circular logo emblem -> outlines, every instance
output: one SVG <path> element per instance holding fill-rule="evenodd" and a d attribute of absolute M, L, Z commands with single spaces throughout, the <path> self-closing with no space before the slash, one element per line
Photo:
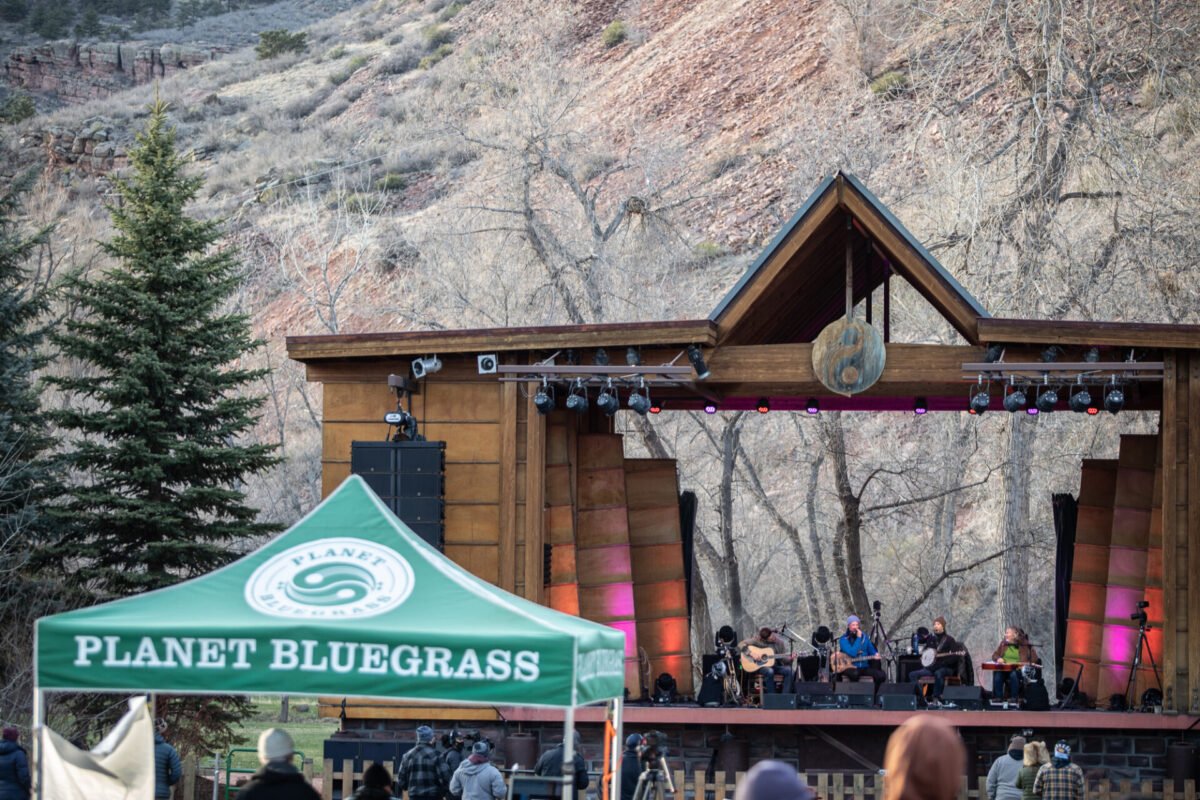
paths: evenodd
<path fill-rule="evenodd" d="M 339 537 L 296 546 L 274 556 L 259 566 L 246 583 L 245 599 L 252 608 L 267 615 L 293 619 L 367 617 L 378 615 L 398 606 L 411 594 L 415 578 L 410 564 L 393 550 L 362 539 Z"/>

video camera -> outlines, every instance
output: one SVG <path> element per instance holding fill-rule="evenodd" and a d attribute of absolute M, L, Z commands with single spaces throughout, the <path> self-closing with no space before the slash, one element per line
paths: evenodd
<path fill-rule="evenodd" d="M 660 763 L 667 757 L 667 749 L 663 742 L 666 736 L 660 731 L 651 730 L 644 733 L 642 743 L 638 750 L 640 759 L 644 769 L 660 769 Z"/>
<path fill-rule="evenodd" d="M 456 740 L 462 739 L 464 743 L 464 749 L 469 750 L 475 742 L 483 741 L 488 744 L 491 749 L 495 750 L 495 745 L 490 738 L 481 734 L 478 730 L 472 731 L 457 729 L 441 735 L 440 740 L 444 749 L 452 749 L 455 745 Z"/>
<path fill-rule="evenodd" d="M 1149 605 L 1149 601 L 1139 601 L 1136 606 L 1137 610 L 1132 614 L 1130 615 L 1130 619 L 1138 622 L 1143 625 L 1147 623 L 1148 619 L 1146 609 Z"/>

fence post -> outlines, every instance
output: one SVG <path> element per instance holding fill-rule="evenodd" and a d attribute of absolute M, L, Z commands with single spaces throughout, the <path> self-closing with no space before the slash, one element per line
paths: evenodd
<path fill-rule="evenodd" d="M 980 776 L 977 781 L 977 785 L 976 796 L 977 800 L 988 800 L 987 783 L 986 777 Z"/>
<path fill-rule="evenodd" d="M 701 768 L 693 769 L 694 796 L 694 800 L 707 800 L 708 778 L 706 770 Z"/>
<path fill-rule="evenodd" d="M 323 760 L 322 773 L 322 779 L 323 783 L 321 792 L 322 800 L 332 800 L 333 790 L 333 763 L 332 759 L 327 758 Z"/>
<path fill-rule="evenodd" d="M 353 787 L 354 773 L 353 759 L 344 759 L 342 762 L 342 772 L 341 776 L 342 794 L 342 798 L 351 798 L 354 793 Z"/>
<path fill-rule="evenodd" d="M 725 800 L 726 794 L 726 774 L 724 770 L 718 770 L 714 772 L 713 782 L 714 800 Z"/>
<path fill-rule="evenodd" d="M 686 795 L 686 779 L 684 770 L 681 768 L 674 771 L 674 781 L 676 789 L 676 794 L 680 800 L 682 800 Z M 702 800 L 702 795 L 700 795 L 700 800 Z"/>
<path fill-rule="evenodd" d="M 195 755 L 188 755 L 183 761 L 183 784 L 181 788 L 181 792 L 176 793 L 185 800 L 195 800 L 195 785 L 197 762 Z"/>
<path fill-rule="evenodd" d="M 830 800 L 844 800 L 845 796 L 844 789 L 844 776 L 840 773 L 833 773 L 831 783 Z"/>
<path fill-rule="evenodd" d="M 302 761 L 302 773 L 306 781 L 311 785 L 314 775 L 314 759 L 306 757 Z"/>

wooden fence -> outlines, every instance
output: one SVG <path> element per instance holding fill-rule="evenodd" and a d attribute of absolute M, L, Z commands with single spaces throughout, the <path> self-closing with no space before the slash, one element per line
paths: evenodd
<path fill-rule="evenodd" d="M 881 800 L 885 776 L 871 773 L 812 772 L 802 772 L 801 776 L 822 800 Z M 1172 781 L 1164 780 L 1136 782 L 1103 778 L 1090 780 L 1087 795 L 1095 800 L 1115 800 L 1132 795 L 1165 800 L 1198 800 L 1195 781 L 1185 780 L 1182 790 L 1176 790 Z M 677 800 L 732 800 L 737 783 L 746 773 L 738 772 L 730 781 L 724 771 L 718 771 L 711 775 L 700 768 L 688 775 L 681 769 L 672 771 Z M 318 775 L 314 775 L 313 761 L 306 760 L 301 771 L 310 782 L 316 777 L 320 779 L 320 792 L 323 800 L 332 800 L 335 787 L 340 787 L 341 798 L 351 798 L 362 777 L 361 771 L 355 771 L 353 760 L 346 760 L 335 766 L 333 759 L 325 759 Z M 197 765 L 193 758 L 185 762 L 184 779 L 176 789 L 175 800 L 211 800 L 211 786 L 203 797 L 197 795 L 197 776 L 207 779 L 212 778 L 212 763 Z M 981 777 L 973 787 L 964 776 L 957 800 L 987 800 L 986 779 Z M 395 766 L 390 762 L 382 762 L 393 775 Z M 596 786 L 599 775 L 592 774 L 592 787 Z M 218 792 L 218 800 L 224 800 L 224 786 Z"/>

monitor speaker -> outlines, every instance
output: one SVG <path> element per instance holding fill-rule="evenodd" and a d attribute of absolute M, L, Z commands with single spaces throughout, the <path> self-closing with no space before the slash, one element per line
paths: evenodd
<path fill-rule="evenodd" d="M 884 683 L 879 686 L 878 694 L 881 705 L 884 710 L 916 710 L 916 699 L 917 685 L 910 683 Z"/>
<path fill-rule="evenodd" d="M 943 688 L 942 697 L 943 708 L 949 704 L 965 710 L 982 710 L 983 706 L 982 693 L 982 688 L 978 686 L 958 686 L 948 685 Z"/>
<path fill-rule="evenodd" d="M 835 694 L 838 706 L 842 708 L 855 707 L 871 707 L 874 703 L 874 682 L 843 681 L 836 683 Z"/>
<path fill-rule="evenodd" d="M 768 693 L 763 695 L 763 708 L 779 710 L 786 709 L 795 709 L 797 705 L 797 696 L 793 694 L 783 693 Z"/>
<path fill-rule="evenodd" d="M 796 687 L 796 708 L 837 708 L 837 703 L 831 687 L 827 682 L 797 682 Z"/>

